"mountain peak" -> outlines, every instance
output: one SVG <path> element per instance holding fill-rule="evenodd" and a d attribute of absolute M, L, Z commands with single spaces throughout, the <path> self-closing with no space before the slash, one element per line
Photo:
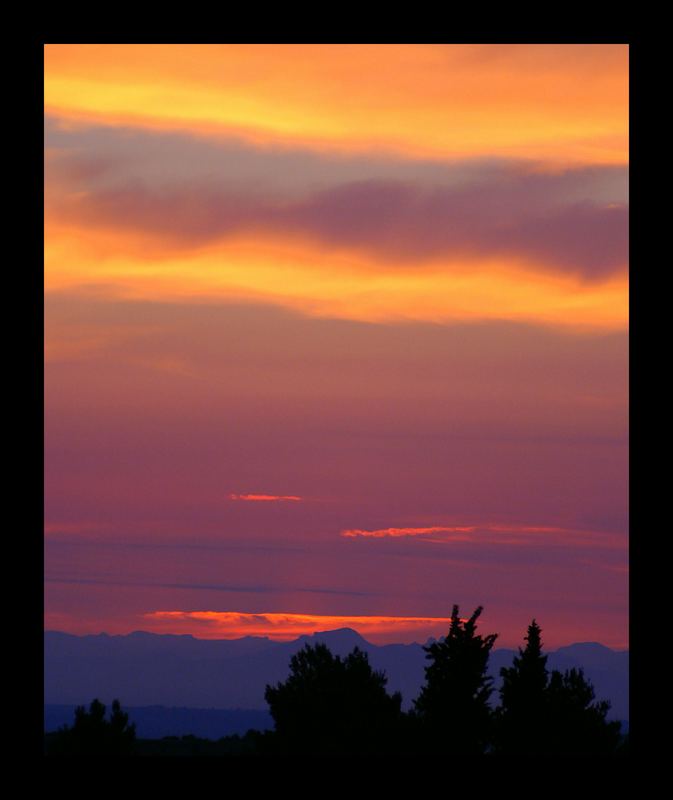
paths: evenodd
<path fill-rule="evenodd" d="M 168 640 L 169 638 L 173 640 L 177 639 L 188 640 L 192 640 L 196 638 L 191 634 L 156 633 L 142 630 L 135 630 L 125 635 L 126 637 L 138 640 L 164 639 Z"/>
<path fill-rule="evenodd" d="M 601 653 L 614 652 L 612 649 L 598 642 L 579 642 L 568 645 L 559 647 L 556 652 L 579 651 Z"/>
<path fill-rule="evenodd" d="M 366 646 L 370 644 L 357 632 L 353 628 L 346 627 L 323 631 L 317 631 L 311 635 L 305 635 L 300 637 L 303 641 L 310 640 L 320 640 L 330 645 L 344 647 Z"/>

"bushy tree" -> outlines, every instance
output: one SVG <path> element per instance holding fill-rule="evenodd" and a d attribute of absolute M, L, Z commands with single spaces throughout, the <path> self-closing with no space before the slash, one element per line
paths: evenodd
<path fill-rule="evenodd" d="M 308 644 L 291 658 L 289 679 L 273 687 L 267 685 L 265 695 L 275 726 L 276 746 L 281 752 L 323 754 L 356 754 L 389 752 L 395 741 L 401 715 L 401 696 L 398 692 L 390 696 L 386 691 L 387 678 L 384 673 L 372 670 L 366 653 L 356 648 L 344 659 L 333 655 L 326 645 L 318 644 L 313 647 Z"/>
<path fill-rule="evenodd" d="M 571 754 L 614 754 L 620 745 L 620 722 L 606 720 L 610 707 L 609 701 L 596 701 L 594 687 L 585 677 L 582 669 L 573 668 L 561 674 L 557 669 L 552 672 L 547 690 L 549 715 L 549 728 L 548 739 L 550 751 L 554 753 Z"/>
<path fill-rule="evenodd" d="M 480 754 L 487 750 L 491 736 L 492 713 L 489 703 L 492 679 L 487 675 L 488 658 L 498 634 L 483 636 L 476 634 L 476 623 L 483 609 L 479 606 L 467 621 L 461 620 L 457 604 L 453 608 L 449 632 L 446 637 L 425 647 L 426 657 L 430 662 L 425 671 L 426 681 L 415 703 L 415 716 L 419 722 L 426 750 L 433 753 L 452 754 Z"/>

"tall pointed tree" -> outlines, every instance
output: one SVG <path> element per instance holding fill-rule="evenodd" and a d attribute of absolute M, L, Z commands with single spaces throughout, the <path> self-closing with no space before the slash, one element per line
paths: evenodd
<path fill-rule="evenodd" d="M 541 752 L 546 748 L 545 733 L 547 722 L 547 699 L 548 671 L 546 667 L 547 656 L 542 653 L 541 629 L 534 618 L 527 630 L 525 649 L 519 648 L 519 655 L 513 659 L 512 667 L 500 669 L 502 681 L 500 692 L 501 705 L 497 715 L 497 751 L 505 753 L 532 753 Z"/>
<path fill-rule="evenodd" d="M 534 619 L 525 638 L 528 645 L 514 659 L 511 667 L 501 669 L 502 684 L 500 690 L 501 704 L 496 713 L 496 751 L 500 753 L 530 755 L 599 754 L 614 753 L 621 741 L 619 722 L 609 722 L 606 718 L 610 705 L 607 701 L 596 701 L 594 688 L 581 669 L 572 669 L 563 673 L 555 670 L 549 675 L 546 666 L 547 657 L 542 652 L 541 630 Z"/>
<path fill-rule="evenodd" d="M 453 754 L 476 754 L 485 752 L 491 737 L 492 712 L 489 703 L 492 679 L 487 675 L 488 657 L 498 634 L 491 634 L 484 637 L 476 633 L 476 623 L 483 609 L 479 606 L 468 620 L 461 620 L 457 604 L 452 611 L 450 629 L 446 637 L 425 647 L 426 657 L 430 662 L 425 671 L 426 681 L 415 703 L 415 712 L 420 724 L 427 750 L 434 753 Z"/>

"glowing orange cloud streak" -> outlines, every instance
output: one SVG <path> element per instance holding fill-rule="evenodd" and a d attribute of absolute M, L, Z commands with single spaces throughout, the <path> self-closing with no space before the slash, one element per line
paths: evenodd
<path fill-rule="evenodd" d="M 164 301 L 216 302 L 229 299 L 268 302 L 317 316 L 376 322 L 411 320 L 437 322 L 500 319 L 547 324 L 579 329 L 626 329 L 628 322 L 628 280 L 626 271 L 600 283 L 587 284 L 576 276 L 536 272 L 534 265 L 495 257 L 472 261 L 445 259 L 428 270 L 411 267 L 405 270 L 381 271 L 381 264 L 362 254 L 326 250 L 309 241 L 239 237 L 187 252 L 167 250 L 146 237 L 114 231 L 48 224 L 45 242 L 45 290 L 73 290 L 89 285 L 105 286 L 105 293 L 132 299 Z"/>
<path fill-rule="evenodd" d="M 358 529 L 344 530 L 341 532 L 341 536 L 352 538 L 359 537 L 369 537 L 373 538 L 419 536 L 435 533 L 472 532 L 478 529 L 474 526 L 459 526 L 451 527 L 438 526 L 434 527 L 404 528 L 390 528 L 374 530 L 362 530 Z"/>
<path fill-rule="evenodd" d="M 355 529 L 342 530 L 340 536 L 347 538 L 393 538 L 416 537 L 423 539 L 450 543 L 483 541 L 491 544 L 499 542 L 505 544 L 531 544 L 534 540 L 576 545 L 589 544 L 593 546 L 604 546 L 622 549 L 628 546 L 624 537 L 620 537 L 608 532 L 602 532 L 547 526 L 495 524 L 483 524 L 481 525 L 459 526 L 406 527 L 369 530 Z M 512 537 L 502 537 L 502 533 L 515 535 Z M 498 534 L 494 537 L 488 535 L 492 533 Z"/>
<path fill-rule="evenodd" d="M 416 632 L 424 636 L 430 635 L 428 631 L 440 631 L 445 634 L 451 618 L 435 617 L 362 616 L 355 615 L 351 616 L 286 613 L 263 613 L 255 614 L 240 612 L 200 611 L 155 611 L 143 615 L 154 631 L 188 631 L 199 638 L 238 638 L 244 636 L 264 636 L 281 641 L 294 639 L 303 634 L 309 634 L 346 627 L 356 629 L 364 638 L 383 636 L 393 633 L 408 635 Z"/>
<path fill-rule="evenodd" d="M 45 110 L 68 120 L 138 126 L 162 130 L 185 130 L 192 134 L 212 136 L 237 134 L 261 145 L 297 145 L 342 151 L 387 150 L 415 157 L 435 155 L 454 157 L 489 155 L 519 156 L 560 162 L 626 163 L 628 150 L 628 46 L 620 45 L 57 45 L 45 46 Z"/>
<path fill-rule="evenodd" d="M 233 493 L 229 495 L 229 499 L 237 501 L 258 502 L 272 502 L 293 501 L 297 502 L 302 500 L 303 498 L 299 496 L 284 496 L 260 494 L 235 494 Z"/>

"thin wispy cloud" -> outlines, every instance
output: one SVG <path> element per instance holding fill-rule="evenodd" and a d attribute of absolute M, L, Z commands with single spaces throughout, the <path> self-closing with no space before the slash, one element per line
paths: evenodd
<path fill-rule="evenodd" d="M 375 597 L 379 592 L 343 589 L 328 587 L 261 585 L 248 585 L 218 584 L 199 582 L 162 582 L 142 580 L 121 581 L 109 575 L 92 577 L 60 576 L 49 575 L 44 578 L 45 583 L 78 585 L 113 586 L 118 586 L 144 588 L 155 588 L 207 592 L 217 592 L 251 594 L 313 594 L 340 595 L 348 597 Z"/>
<path fill-rule="evenodd" d="M 539 543 L 581 546 L 627 548 L 626 538 L 610 532 L 575 529 L 554 526 L 503 524 L 493 524 L 415 527 L 393 527 L 381 529 L 344 529 L 339 534 L 345 538 L 385 539 L 409 538 L 448 543 L 478 543 L 520 545 L 528 545 Z"/>
<path fill-rule="evenodd" d="M 438 533 L 472 533 L 478 529 L 474 526 L 453 526 L 449 527 L 441 526 L 433 526 L 431 527 L 411 527 L 376 529 L 372 530 L 352 529 L 342 530 L 341 536 L 349 538 L 364 537 L 375 538 L 417 536 L 425 536 Z"/>
<path fill-rule="evenodd" d="M 231 493 L 228 498 L 234 501 L 257 502 L 298 502 L 303 500 L 301 496 L 289 495 L 254 494 L 241 494 Z"/>

